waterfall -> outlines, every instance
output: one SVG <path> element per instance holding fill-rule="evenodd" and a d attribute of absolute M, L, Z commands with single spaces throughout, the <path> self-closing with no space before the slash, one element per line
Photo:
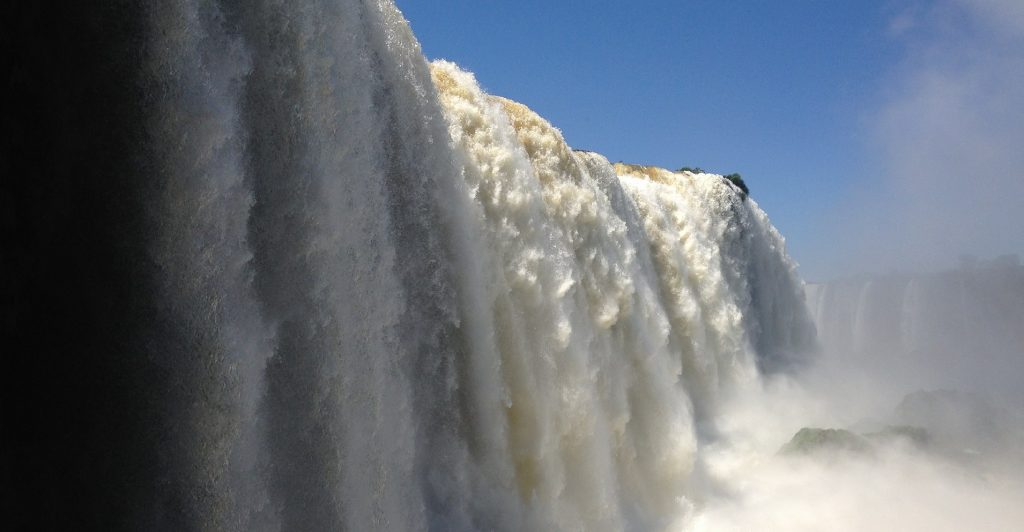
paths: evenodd
<path fill-rule="evenodd" d="M 27 470 L 18 495 L 53 500 L 55 515 L 17 514 L 13 522 L 154 530 L 658 530 L 686 524 L 707 487 L 698 481 L 702 448 L 716 440 L 716 412 L 733 393 L 758 387 L 763 375 L 800 366 L 815 344 L 814 327 L 784 241 L 757 204 L 721 176 L 611 163 L 599 154 L 572 150 L 558 130 L 524 105 L 483 92 L 473 75 L 444 60 L 428 64 L 402 15 L 389 0 L 311 0 L 298 3 L 179 0 L 144 6 L 113 4 L 104 10 L 72 9 L 53 31 L 80 25 L 81 49 L 37 52 L 48 61 L 23 65 L 68 82 L 41 90 L 14 82 L 25 100 L 43 102 L 39 115 L 19 114 L 7 134 L 31 120 L 52 131 L 14 156 L 33 178 L 4 189 L 13 216 L 4 224 L 12 308 L 5 310 L 5 335 L 25 345 L 25 372 L 5 375 L 15 428 L 43 451 L 20 445 L 10 456 Z M 78 66 L 80 78 L 43 65 Z"/>
<path fill-rule="evenodd" d="M 1016 388 L 1010 368 L 1019 366 L 1024 348 L 1024 321 L 1024 270 L 1015 256 L 1005 256 L 991 261 L 967 264 L 958 269 L 928 273 L 898 273 L 864 276 L 808 286 L 808 306 L 812 309 L 825 358 L 850 367 L 869 366 L 880 369 L 909 392 L 920 388 L 955 387 L 999 396 Z"/>

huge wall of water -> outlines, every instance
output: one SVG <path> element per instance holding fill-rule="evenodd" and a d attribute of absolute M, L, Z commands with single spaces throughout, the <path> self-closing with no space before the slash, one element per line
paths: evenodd
<path fill-rule="evenodd" d="M 794 266 L 763 210 L 722 177 L 619 164 L 570 148 L 558 130 L 523 105 L 483 93 L 472 75 L 445 61 L 428 64 L 401 14 L 389 0 L 313 0 L 299 3 L 183 0 L 140 6 L 133 3 L 75 6 L 56 16 L 33 7 L 10 8 L 22 32 L 51 39 L 12 57 L 10 84 L 19 105 L 3 129 L 8 154 L 4 192 L 4 332 L 10 346 L 3 401 L 7 439 L 4 499 L 43 501 L 53 512 L 12 509 L 15 524 L 158 530 L 592 530 L 661 529 L 685 522 L 702 493 L 701 448 L 716 439 L 716 411 L 730 393 L 758 386 L 762 375 L 798 366 L 814 346 L 814 332 Z"/>

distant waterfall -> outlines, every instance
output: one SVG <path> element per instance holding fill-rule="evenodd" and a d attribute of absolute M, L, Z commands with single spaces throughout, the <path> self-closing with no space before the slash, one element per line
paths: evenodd
<path fill-rule="evenodd" d="M 875 275 L 808 285 L 808 305 L 815 322 L 825 358 L 842 365 L 884 368 L 887 375 L 908 387 L 908 392 L 918 388 L 965 386 L 973 391 L 999 394 L 999 387 L 1016 387 L 1015 378 L 1004 369 L 1024 365 L 1024 269 L 1016 257 L 1006 256 L 989 262 L 969 263 L 958 269 L 935 273 Z"/>
<path fill-rule="evenodd" d="M 52 240 L 18 239 L 15 249 L 40 259 L 42 266 L 18 265 L 13 338 L 36 326 L 55 335 L 36 341 L 31 371 L 49 374 L 36 393 L 68 398 L 36 405 L 63 430 L 30 420 L 23 429 L 51 445 L 54 461 L 28 464 L 37 474 L 23 489 L 42 497 L 68 470 L 84 510 L 66 515 L 81 525 L 148 530 L 658 530 L 685 522 L 701 487 L 691 480 L 703 445 L 715 438 L 715 410 L 733 391 L 757 385 L 760 375 L 801 364 L 816 341 L 800 283 L 781 237 L 758 206 L 720 176 L 610 163 L 597 153 L 573 151 L 555 128 L 521 104 L 483 93 L 472 75 L 445 61 L 428 65 L 400 12 L 387 0 L 314 0 L 295 3 L 180 0 L 89 15 L 83 39 L 106 47 L 88 56 L 87 89 L 69 91 L 86 104 L 112 106 L 105 124 L 88 109 L 75 109 L 64 128 L 92 136 L 54 141 L 52 158 L 82 169 L 79 175 L 48 159 L 37 163 L 59 178 L 13 191 L 24 206 L 45 205 L 45 186 L 53 186 L 68 209 L 18 210 L 32 227 L 57 227 Z"/>

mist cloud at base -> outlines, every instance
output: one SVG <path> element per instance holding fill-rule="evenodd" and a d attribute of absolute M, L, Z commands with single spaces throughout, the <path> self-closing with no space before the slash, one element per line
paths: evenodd
<path fill-rule="evenodd" d="M 691 526 L 692 531 L 834 531 L 895 530 L 908 531 L 1015 531 L 1024 520 L 1024 476 L 1019 445 L 1020 425 L 1000 418 L 998 430 L 1004 439 L 977 452 L 955 436 L 972 426 L 978 413 L 965 411 L 960 415 L 944 400 L 974 397 L 953 392 L 920 392 L 917 398 L 929 406 L 933 400 L 947 417 L 937 421 L 907 407 L 907 399 L 894 406 L 890 401 L 893 390 L 881 390 L 885 383 L 864 387 L 865 380 L 836 387 L 833 373 L 817 368 L 794 379 L 777 379 L 756 393 L 737 399 L 721 418 L 722 439 L 706 450 L 703 464 L 713 495 L 701 503 Z M 871 442 L 869 451 L 824 448 L 815 452 L 789 454 L 779 451 L 801 427 L 838 427 Z M 914 414 L 919 422 L 930 424 L 927 443 L 922 445 L 901 437 L 878 440 L 869 438 Z"/>
<path fill-rule="evenodd" d="M 691 530 L 846 531 L 881 530 L 920 531 L 1017 531 L 1024 519 L 1024 338 L 1024 267 L 1017 260 L 975 262 L 942 272 L 861 276 L 808 287 L 809 308 L 816 324 L 821 351 L 812 363 L 789 375 L 771 377 L 759 388 L 739 393 L 717 418 L 720 437 L 704 449 L 702 467 L 710 496 L 699 503 Z"/>

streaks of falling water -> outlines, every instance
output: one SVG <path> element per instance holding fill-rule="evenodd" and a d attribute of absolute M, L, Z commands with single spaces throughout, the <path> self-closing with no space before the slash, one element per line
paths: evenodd
<path fill-rule="evenodd" d="M 598 154 L 572 151 L 560 132 L 523 105 L 483 93 L 471 75 L 444 61 L 428 65 L 400 12 L 387 0 L 311 0 L 299 3 L 180 0 L 143 8 L 123 21 L 132 31 L 103 33 L 110 50 L 141 50 L 117 67 L 132 73 L 115 127 L 101 136 L 131 155 L 100 164 L 88 195 L 100 255 L 69 287 L 99 270 L 127 303 L 121 312 L 95 312 L 85 330 L 100 374 L 117 375 L 110 395 L 120 408 L 87 413 L 86 420 L 114 417 L 109 443 L 84 424 L 72 433 L 87 436 L 71 463 L 105 462 L 109 447 L 126 455 L 125 466 L 104 469 L 103 477 L 127 495 L 93 496 L 89 501 L 119 500 L 115 517 L 76 512 L 77 521 L 150 529 L 298 530 L 663 529 L 685 521 L 702 487 L 692 479 L 703 445 L 714 438 L 716 408 L 734 390 L 756 384 L 760 373 L 788 368 L 813 346 L 813 331 L 784 241 L 752 199 L 745 199 L 720 176 L 611 164 Z M 114 24 L 114 9 L 94 15 L 98 29 Z M 114 84 L 95 82 L 103 94 L 120 95 Z M 54 467 L 35 471 L 38 478 L 58 478 Z M 41 314 L 25 313 L 26 323 L 42 323 Z M 18 273 L 39 288 L 27 266 Z M 88 219 L 76 210 L 66 220 Z M 79 120 L 87 132 L 100 126 Z"/>

